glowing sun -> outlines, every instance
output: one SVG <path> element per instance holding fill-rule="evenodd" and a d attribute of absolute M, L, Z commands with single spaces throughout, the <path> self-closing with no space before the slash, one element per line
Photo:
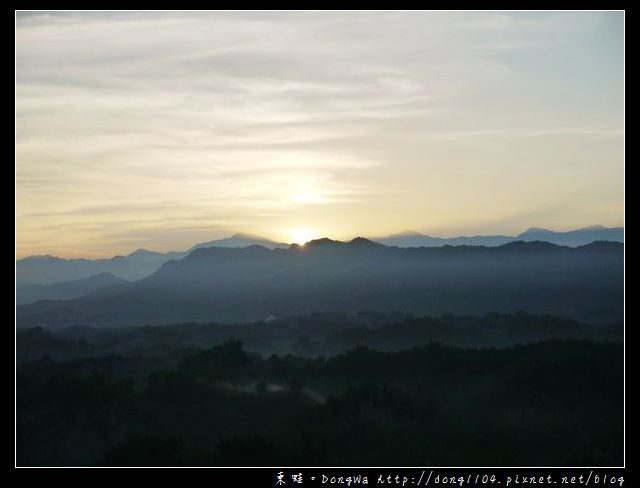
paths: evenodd
<path fill-rule="evenodd" d="M 299 228 L 293 229 L 289 232 L 291 242 L 302 245 L 311 240 L 316 236 L 317 232 L 311 229 L 306 229 Z"/>

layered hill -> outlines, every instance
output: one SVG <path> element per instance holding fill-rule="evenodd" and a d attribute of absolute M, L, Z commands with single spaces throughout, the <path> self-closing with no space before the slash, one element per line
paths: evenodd
<path fill-rule="evenodd" d="M 436 247 L 448 245 L 498 246 L 515 241 L 543 241 L 555 244 L 574 247 L 589 244 L 596 241 L 624 242 L 624 228 L 620 227 L 608 228 L 597 225 L 569 231 L 562 232 L 532 227 L 517 235 L 510 236 L 506 235 L 484 235 L 449 237 L 435 237 L 410 230 L 385 237 L 371 239 L 377 242 L 390 246 L 407 247 Z"/>
<path fill-rule="evenodd" d="M 46 285 L 69 281 L 80 280 L 103 273 L 108 273 L 125 280 L 138 280 L 148 276 L 159 269 L 161 265 L 170 260 L 183 258 L 195 249 L 213 247 L 246 247 L 252 245 L 259 245 L 269 248 L 287 248 L 287 244 L 279 243 L 257 236 L 237 233 L 230 237 L 197 244 L 187 251 L 174 251 L 165 253 L 152 251 L 145 249 L 139 249 L 125 256 L 118 256 L 102 259 L 66 259 L 48 255 L 40 256 L 30 256 L 16 261 L 16 283 L 17 287 L 36 284 L 41 285 Z"/>
<path fill-rule="evenodd" d="M 16 303 L 20 305 L 31 303 L 42 300 L 66 300 L 80 297 L 109 286 L 125 284 L 127 281 L 105 272 L 87 278 L 62 282 L 46 285 L 33 284 L 17 288 L 16 293 Z"/>
<path fill-rule="evenodd" d="M 369 310 L 385 312 L 396 311 L 425 315 L 526 311 L 570 317 L 591 322 L 611 322 L 623 318 L 623 244 L 599 241 L 576 249 L 542 242 L 515 242 L 497 247 L 447 246 L 436 248 L 406 248 L 388 247 L 358 237 L 349 243 L 323 239 L 285 249 L 251 246 L 244 248 L 198 248 L 182 259 L 169 261 L 149 277 L 130 284 L 110 287 L 77 299 L 57 302 L 43 302 L 17 307 L 17 325 L 67 326 L 72 325 L 128 325 L 161 324 L 194 321 L 243 322 L 259 320 L 272 315 L 280 316 L 313 312 L 354 311 Z"/>

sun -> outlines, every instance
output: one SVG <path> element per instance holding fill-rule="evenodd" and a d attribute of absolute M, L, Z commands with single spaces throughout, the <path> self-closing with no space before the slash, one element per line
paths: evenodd
<path fill-rule="evenodd" d="M 291 242 L 296 244 L 303 245 L 307 242 L 313 239 L 318 233 L 312 229 L 304 228 L 291 229 L 289 233 Z"/>

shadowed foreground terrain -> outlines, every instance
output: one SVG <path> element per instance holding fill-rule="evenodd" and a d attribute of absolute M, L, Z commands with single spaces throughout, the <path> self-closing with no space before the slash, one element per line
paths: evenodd
<path fill-rule="evenodd" d="M 504 466 L 621 465 L 623 461 L 623 353 L 621 325 L 595 329 L 571 321 L 523 314 L 491 315 L 483 318 L 445 317 L 437 319 L 372 315 L 346 316 L 317 315 L 238 327 L 200 324 L 121 329 L 18 330 L 17 411 L 17 465 L 199 465 L 206 466 L 315 465 L 499 465 Z M 238 339 L 255 334 L 260 326 L 265 343 L 244 345 Z M 296 356 L 286 353 L 298 347 Z M 277 355 L 266 352 L 272 346 Z"/>

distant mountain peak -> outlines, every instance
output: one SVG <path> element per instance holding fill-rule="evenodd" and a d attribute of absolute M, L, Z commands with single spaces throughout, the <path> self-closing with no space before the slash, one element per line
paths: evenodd
<path fill-rule="evenodd" d="M 377 247 L 385 247 L 381 244 L 375 242 L 366 238 L 360 237 L 356 237 L 350 241 L 348 245 L 366 246 Z"/>
<path fill-rule="evenodd" d="M 238 232 L 233 234 L 230 238 L 231 239 L 242 239 L 253 240 L 268 241 L 268 239 L 264 238 L 264 237 L 242 232 Z"/>
<path fill-rule="evenodd" d="M 207 242 L 198 243 L 186 252 L 191 252 L 198 248 L 219 247 L 245 247 L 254 244 L 269 248 L 288 248 L 287 244 L 272 241 L 264 237 L 238 232 L 229 237 L 219 239 Z"/>
<path fill-rule="evenodd" d="M 525 230 L 522 234 L 544 232 L 554 232 L 550 230 L 551 229 L 536 227 L 529 227 L 529 228 Z"/>
<path fill-rule="evenodd" d="M 47 254 L 42 254 L 44 255 L 31 255 L 21 259 L 21 260 L 25 261 L 34 260 L 61 260 L 63 259 L 56 256 L 55 256 Z"/>
<path fill-rule="evenodd" d="M 363 237 L 355 237 L 350 241 L 346 242 L 338 240 L 334 240 L 326 237 L 312 240 L 303 245 L 296 244 L 292 244 L 291 247 L 296 249 L 320 247 L 345 247 L 345 246 L 362 248 L 367 247 L 372 247 L 381 248 L 386 247 L 384 245 Z"/>
<path fill-rule="evenodd" d="M 310 241 L 305 244 L 305 247 L 313 247 L 318 246 L 335 245 L 342 244 L 342 242 L 340 241 L 330 239 L 330 238 L 325 237 L 323 238 L 315 239 Z"/>
<path fill-rule="evenodd" d="M 127 255 L 128 257 L 141 256 L 146 256 L 159 254 L 159 253 L 142 248 L 138 248 L 140 249 L 137 249 L 133 252 Z"/>
<path fill-rule="evenodd" d="M 408 229 L 401 232 L 390 235 L 389 237 L 393 238 L 398 237 L 424 237 L 424 234 L 421 233 L 413 230 Z"/>
<path fill-rule="evenodd" d="M 593 225 L 584 227 L 577 229 L 577 231 L 581 231 L 600 230 L 604 230 L 608 229 L 604 226 L 599 224 L 595 224 L 597 225 Z"/>

